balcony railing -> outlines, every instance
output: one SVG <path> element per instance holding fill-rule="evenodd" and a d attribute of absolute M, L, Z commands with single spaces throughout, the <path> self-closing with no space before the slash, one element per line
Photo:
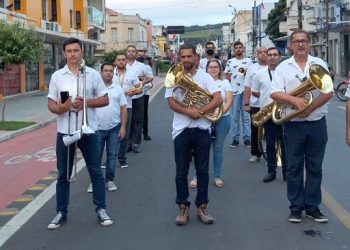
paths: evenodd
<path fill-rule="evenodd" d="M 99 28 L 104 29 L 104 19 L 105 17 L 103 12 L 92 6 L 89 6 L 88 9 L 88 24 L 91 25 L 95 26 Z"/>

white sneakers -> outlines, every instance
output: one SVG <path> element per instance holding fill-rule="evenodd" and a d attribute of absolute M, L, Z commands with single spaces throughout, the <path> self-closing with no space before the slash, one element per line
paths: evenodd
<path fill-rule="evenodd" d="M 116 184 L 112 181 L 108 181 L 106 184 L 106 187 L 108 191 L 113 191 L 117 190 L 117 188 Z M 89 193 L 92 193 L 93 192 L 92 183 L 90 183 L 87 189 L 88 194 Z"/>
<path fill-rule="evenodd" d="M 260 161 L 260 157 L 258 157 L 254 155 L 249 159 L 250 164 L 251 163 L 252 163 Z"/>

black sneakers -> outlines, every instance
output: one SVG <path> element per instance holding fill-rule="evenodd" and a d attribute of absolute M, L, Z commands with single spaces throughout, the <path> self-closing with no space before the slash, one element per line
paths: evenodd
<path fill-rule="evenodd" d="M 67 219 L 65 215 L 63 213 L 59 212 L 57 214 L 52 221 L 48 224 L 47 229 L 52 230 L 56 229 L 60 227 L 65 223 Z"/>
<path fill-rule="evenodd" d="M 322 214 L 318 209 L 317 211 L 311 212 L 307 211 L 306 214 L 307 217 L 312 219 L 317 222 L 321 223 L 325 223 L 328 222 L 328 218 Z"/>
<path fill-rule="evenodd" d="M 293 223 L 300 223 L 302 221 L 301 216 L 301 212 L 295 211 L 291 211 L 289 218 L 289 221 Z"/>
<path fill-rule="evenodd" d="M 239 141 L 235 140 L 234 139 L 230 145 L 230 147 L 237 147 L 239 145 Z"/>
<path fill-rule="evenodd" d="M 105 209 L 100 209 L 98 210 L 97 211 L 98 219 L 101 225 L 104 226 L 109 226 L 113 224 L 113 222 L 109 215 L 107 213 Z"/>

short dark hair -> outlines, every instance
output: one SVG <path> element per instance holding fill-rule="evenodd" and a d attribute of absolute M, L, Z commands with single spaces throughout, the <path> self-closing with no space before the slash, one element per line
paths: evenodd
<path fill-rule="evenodd" d="M 63 51 L 65 51 L 65 47 L 70 44 L 77 43 L 78 43 L 81 49 L 82 49 L 82 43 L 79 39 L 71 37 L 64 41 L 63 46 Z"/>
<path fill-rule="evenodd" d="M 194 55 L 195 55 L 197 54 L 196 49 L 193 45 L 188 44 L 185 44 L 181 45 L 179 50 L 178 55 L 181 55 L 181 50 L 190 49 L 191 49 Z"/>
<path fill-rule="evenodd" d="M 111 63 L 105 62 L 107 63 L 104 63 L 102 64 L 100 69 L 101 71 L 102 72 L 105 66 L 112 66 L 114 70 L 114 65 Z"/>
<path fill-rule="evenodd" d="M 243 43 L 240 41 L 236 41 L 233 46 L 234 47 L 238 45 L 242 45 L 240 46 L 244 47 Z"/>
<path fill-rule="evenodd" d="M 311 39 L 309 33 L 305 31 L 301 30 L 297 30 L 293 32 L 292 33 L 290 36 L 290 43 L 292 40 L 294 35 L 299 34 L 305 34 L 308 40 L 310 41 Z"/>
<path fill-rule="evenodd" d="M 279 55 L 281 56 L 282 55 L 280 51 L 277 47 L 269 47 L 266 52 L 267 53 L 272 50 L 277 50 Z"/>
<path fill-rule="evenodd" d="M 211 41 L 208 41 L 205 46 L 207 47 L 209 45 L 213 45 L 215 48 L 215 44 Z"/>
<path fill-rule="evenodd" d="M 126 50 L 131 47 L 135 49 L 137 51 L 138 51 L 135 45 L 129 44 L 126 49 Z"/>

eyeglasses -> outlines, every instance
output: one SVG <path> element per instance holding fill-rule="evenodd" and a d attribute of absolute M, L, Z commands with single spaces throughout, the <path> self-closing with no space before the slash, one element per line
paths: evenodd
<path fill-rule="evenodd" d="M 218 66 L 208 66 L 208 69 L 218 69 L 220 67 Z"/>
<path fill-rule="evenodd" d="M 291 42 L 293 45 L 297 45 L 302 44 L 300 45 L 305 45 L 309 43 L 309 40 L 295 40 Z"/>

